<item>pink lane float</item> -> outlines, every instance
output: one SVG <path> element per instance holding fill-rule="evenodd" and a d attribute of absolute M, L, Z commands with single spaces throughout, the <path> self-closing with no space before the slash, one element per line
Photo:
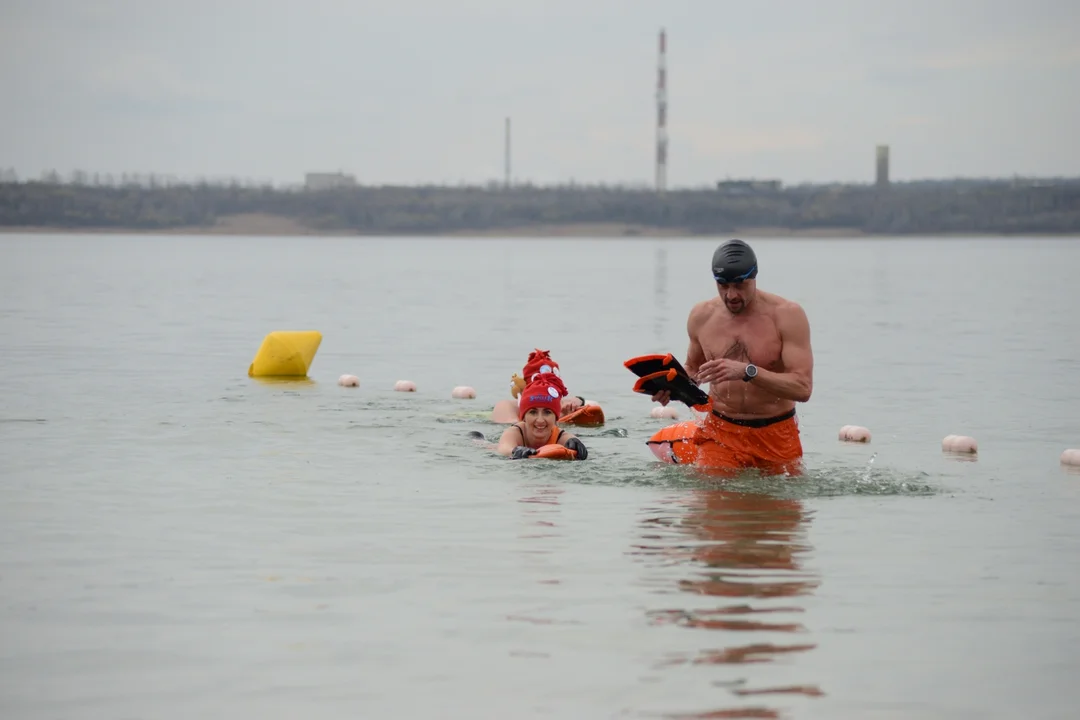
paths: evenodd
<path fill-rule="evenodd" d="M 970 436 L 953 435 L 949 435 L 942 439 L 942 449 L 944 452 L 961 454 L 976 454 L 978 451 L 978 446 L 976 440 Z"/>
<path fill-rule="evenodd" d="M 660 419 L 678 419 L 678 414 L 675 408 L 667 406 L 653 407 L 649 415 L 653 418 Z"/>
<path fill-rule="evenodd" d="M 453 389 L 451 394 L 454 399 L 475 399 L 476 395 L 475 391 L 472 387 L 466 386 L 458 386 Z"/>
<path fill-rule="evenodd" d="M 339 377 L 338 382 L 339 385 L 345 387 L 359 387 L 359 380 L 357 376 L 346 374 Z"/>
<path fill-rule="evenodd" d="M 398 380 L 394 386 L 394 390 L 398 392 L 416 392 L 416 385 L 412 381 L 404 380 Z"/>
<path fill-rule="evenodd" d="M 839 432 L 838 439 L 845 442 L 869 443 L 871 440 L 871 434 L 869 430 L 863 426 L 849 425 L 844 425 Z"/>
<path fill-rule="evenodd" d="M 1080 469 L 1080 449 L 1067 449 L 1061 454 L 1060 461 L 1062 465 L 1072 468 Z"/>

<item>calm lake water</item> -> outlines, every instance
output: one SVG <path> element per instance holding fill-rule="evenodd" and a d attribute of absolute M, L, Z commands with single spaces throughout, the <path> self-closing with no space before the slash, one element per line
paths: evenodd
<path fill-rule="evenodd" d="M 1080 478 L 1058 465 L 1062 449 L 1080 446 L 1080 241 L 1065 239 L 752 240 L 761 262 L 760 287 L 800 301 L 811 319 L 816 363 L 814 396 L 799 409 L 808 473 L 801 481 L 747 478 L 721 482 L 656 463 L 643 442 L 660 426 L 621 362 L 640 353 L 686 351 L 685 317 L 693 303 L 716 292 L 708 268 L 717 239 L 538 240 L 43 236 L 0 235 L 0 326 L 5 366 L 0 384 L 0 716 L 8 719 L 393 718 L 456 715 L 472 718 L 1073 718 L 1080 697 Z M 591 452 L 582 463 L 510 462 L 469 443 L 467 431 L 500 432 L 484 418 L 535 346 L 551 350 L 571 391 L 601 403 L 608 417 L 604 428 L 578 430 Z M 266 332 L 315 328 L 325 335 L 307 383 L 253 381 L 245 373 Z M 955 432 L 979 439 L 978 460 L 965 463 L 942 455 L 940 439 Z M 874 434 L 870 445 L 840 444 L 836 432 L 844 424 L 866 425 Z M 450 399 L 459 383 L 477 388 L 476 400 Z M 417 382 L 417 394 L 391 392 L 399 378 Z M 335 384 L 344 372 L 361 378 L 359 389 Z"/>

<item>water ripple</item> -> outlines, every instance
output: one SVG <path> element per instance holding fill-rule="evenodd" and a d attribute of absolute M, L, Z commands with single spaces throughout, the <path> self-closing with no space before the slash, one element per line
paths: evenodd
<path fill-rule="evenodd" d="M 820 582 L 819 574 L 804 567 L 812 551 L 806 533 L 814 515 L 799 500 L 727 489 L 700 489 L 668 497 L 662 505 L 645 509 L 638 520 L 640 540 L 631 552 L 647 569 L 642 581 L 665 599 L 688 595 L 698 599 L 679 606 L 669 601 L 645 611 L 650 625 L 692 632 L 680 642 L 688 649 L 664 654 L 656 659 L 653 667 L 668 670 L 690 667 L 711 668 L 701 680 L 728 689 L 735 698 L 776 692 L 817 697 L 825 692 L 813 682 L 789 683 L 786 678 L 794 673 L 755 672 L 755 688 L 742 687 L 748 680 L 739 668 L 746 665 L 770 665 L 782 658 L 802 657 L 791 666 L 811 675 L 806 656 L 818 646 L 816 640 L 786 640 L 790 636 L 813 635 L 805 624 L 806 607 L 799 600 L 814 593 Z M 742 717 L 747 708 L 731 707 L 697 716 L 702 717 Z M 778 709 L 760 705 L 754 711 L 777 717 Z M 776 678 L 778 686 L 768 686 Z"/>

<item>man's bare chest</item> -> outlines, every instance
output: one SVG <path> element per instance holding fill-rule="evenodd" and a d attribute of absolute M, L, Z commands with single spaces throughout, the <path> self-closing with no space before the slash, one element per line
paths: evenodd
<path fill-rule="evenodd" d="M 766 316 L 749 322 L 714 321 L 707 323 L 702 329 L 700 340 L 706 359 L 726 358 L 754 364 L 769 369 L 774 369 L 781 364 L 782 341 L 774 321 Z"/>

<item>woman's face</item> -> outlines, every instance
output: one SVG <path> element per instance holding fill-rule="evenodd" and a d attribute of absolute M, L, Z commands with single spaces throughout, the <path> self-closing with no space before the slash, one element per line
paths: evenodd
<path fill-rule="evenodd" d="M 558 419 L 552 411 L 547 408 L 532 408 L 525 413 L 524 420 L 526 428 L 532 436 L 538 438 L 542 436 L 550 434 Z"/>

